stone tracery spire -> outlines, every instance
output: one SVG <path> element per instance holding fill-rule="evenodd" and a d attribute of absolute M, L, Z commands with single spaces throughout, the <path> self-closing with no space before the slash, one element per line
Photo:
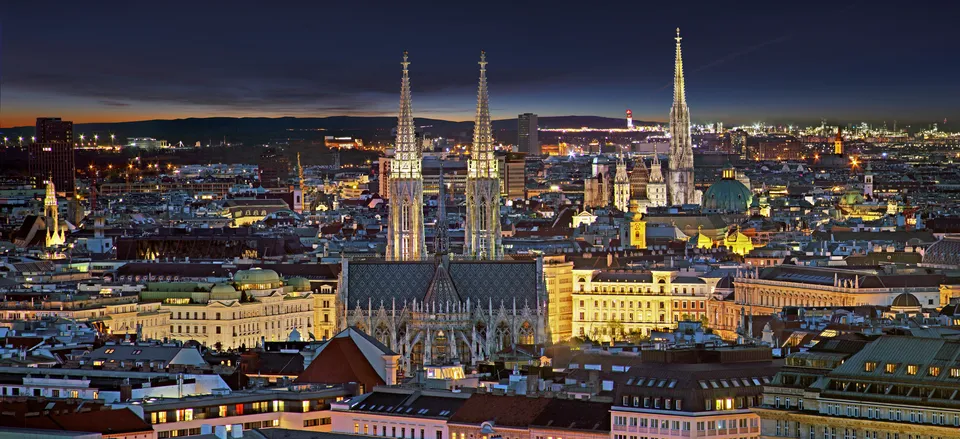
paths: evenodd
<path fill-rule="evenodd" d="M 419 260 L 425 255 L 423 213 L 422 149 L 416 143 L 410 86 L 408 54 L 404 51 L 400 102 L 395 149 L 395 156 L 391 162 L 390 173 L 390 207 L 388 231 L 387 259 L 408 261 Z"/>
<path fill-rule="evenodd" d="M 669 183 L 669 202 L 674 205 L 688 204 L 697 202 L 694 187 L 693 155 L 690 128 L 690 117 L 685 98 L 685 84 L 683 72 L 682 53 L 680 43 L 682 39 L 677 28 L 674 88 L 674 100 L 670 112 L 670 120 Z"/>
<path fill-rule="evenodd" d="M 487 85 L 485 52 L 481 52 L 477 108 L 473 141 L 468 162 L 468 170 L 466 190 L 467 214 L 465 232 L 464 253 L 469 257 L 480 259 L 497 259 L 502 256 L 500 214 L 500 178 L 498 170 L 498 161 L 494 154 Z"/>

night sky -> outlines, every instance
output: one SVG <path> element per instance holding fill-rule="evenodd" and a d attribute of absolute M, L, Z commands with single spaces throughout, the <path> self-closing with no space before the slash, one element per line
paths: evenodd
<path fill-rule="evenodd" d="M 37 116 L 58 116 L 79 122 L 220 116 L 271 116 L 388 115 L 396 114 L 402 51 L 410 51 L 415 116 L 471 120 L 476 101 L 477 60 L 481 49 L 488 51 L 491 109 L 496 118 L 511 118 L 524 111 L 548 115 L 594 115 L 620 117 L 630 107 L 636 119 L 665 121 L 671 103 L 675 28 L 681 28 L 689 105 L 694 123 L 720 120 L 726 123 L 841 121 L 920 123 L 960 121 L 960 6 L 949 2 L 776 2 L 602 2 L 548 2 L 524 5 L 489 2 L 439 2 L 405 7 L 406 2 L 317 1 L 313 2 L 191 1 L 55 2 L 9 1 L 0 5 L 2 84 L 0 99 L 0 126 L 30 125 Z"/>

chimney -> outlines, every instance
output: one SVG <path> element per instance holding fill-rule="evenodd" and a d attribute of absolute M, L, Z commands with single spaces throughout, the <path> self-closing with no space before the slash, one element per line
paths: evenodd
<path fill-rule="evenodd" d="M 231 429 L 231 438 L 236 439 L 241 439 L 243 436 L 243 428 L 242 424 L 233 424 L 233 425 Z"/>
<path fill-rule="evenodd" d="M 397 384 L 397 378 L 398 361 L 401 356 L 394 354 L 384 354 L 382 357 L 384 361 L 385 374 L 384 379 L 386 386 L 392 386 Z"/>
<path fill-rule="evenodd" d="M 224 425 L 219 425 L 215 427 L 214 433 L 217 437 L 219 439 L 227 439 L 227 435 L 226 426 Z"/>

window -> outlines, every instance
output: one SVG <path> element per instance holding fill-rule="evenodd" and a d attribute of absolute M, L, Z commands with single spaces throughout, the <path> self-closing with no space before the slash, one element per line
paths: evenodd
<path fill-rule="evenodd" d="M 225 405 L 220 405 L 219 408 L 218 413 L 219 417 L 226 417 L 227 415 L 227 406 Z"/>
<path fill-rule="evenodd" d="M 907 366 L 907 374 L 910 375 L 916 375 L 918 371 L 918 366 L 916 365 L 912 365 L 912 364 Z"/>
<path fill-rule="evenodd" d="M 359 434 L 359 425 L 360 424 L 356 423 L 354 425 L 354 432 L 355 434 Z"/>
<path fill-rule="evenodd" d="M 941 368 L 936 366 L 930 366 L 928 370 L 928 374 L 931 376 L 936 377 L 941 373 Z"/>
<path fill-rule="evenodd" d="M 865 372 L 873 372 L 876 370 L 877 362 L 866 362 L 864 368 Z"/>
<path fill-rule="evenodd" d="M 892 363 L 889 363 L 885 364 L 885 373 L 890 374 L 895 373 L 897 366 L 896 364 Z"/>

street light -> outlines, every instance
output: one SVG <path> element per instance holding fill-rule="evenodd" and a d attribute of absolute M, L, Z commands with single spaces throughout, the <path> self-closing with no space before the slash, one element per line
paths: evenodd
<path fill-rule="evenodd" d="M 22 144 L 23 138 L 22 136 L 18 136 L 19 147 L 20 146 L 22 149 Z"/>

